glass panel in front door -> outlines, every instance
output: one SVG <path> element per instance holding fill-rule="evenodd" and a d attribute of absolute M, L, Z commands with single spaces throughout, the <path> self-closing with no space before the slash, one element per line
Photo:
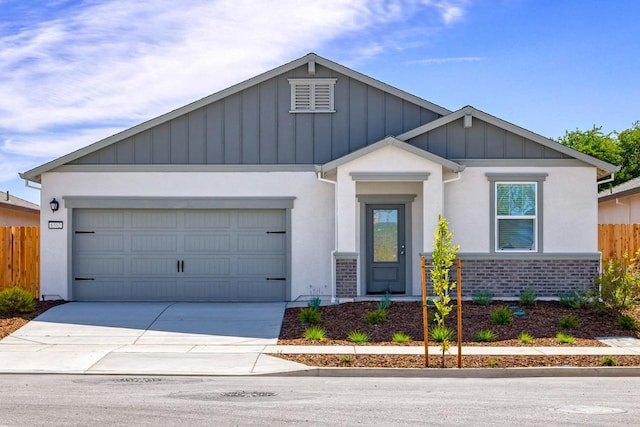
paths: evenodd
<path fill-rule="evenodd" d="M 398 209 L 372 209 L 373 221 L 373 262 L 398 262 Z"/>

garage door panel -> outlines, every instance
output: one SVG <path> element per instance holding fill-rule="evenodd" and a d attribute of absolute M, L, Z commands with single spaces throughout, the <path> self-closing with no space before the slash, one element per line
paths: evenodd
<path fill-rule="evenodd" d="M 229 257 L 201 258 L 195 258 L 189 257 L 184 260 L 184 273 L 190 275 L 206 275 L 210 276 L 223 275 L 229 275 L 231 272 L 231 261 Z"/>
<path fill-rule="evenodd" d="M 131 275 L 157 276 L 170 275 L 174 275 L 178 273 L 178 260 L 174 257 L 151 258 L 149 257 L 135 257 L 131 259 L 131 266 L 130 271 Z"/>
<path fill-rule="evenodd" d="M 175 300 L 178 296 L 178 280 L 155 280 L 151 281 L 142 279 L 138 280 L 130 280 L 130 285 L 128 289 L 129 299 L 136 300 L 148 300 L 151 294 L 155 300 Z"/>
<path fill-rule="evenodd" d="M 255 234 L 243 234 L 238 235 L 238 246 L 237 250 L 240 252 L 254 252 L 258 253 L 265 252 L 285 252 L 286 248 L 286 240 L 284 235 L 280 234 L 269 234 L 265 233 Z"/>
<path fill-rule="evenodd" d="M 239 298 L 245 300 L 258 300 L 262 301 L 267 300 L 284 300 L 286 296 L 285 293 L 285 281 L 270 281 L 251 279 L 240 279 L 237 284 L 237 288 L 239 293 Z"/>
<path fill-rule="evenodd" d="M 175 253 L 178 249 L 178 237 L 175 235 L 167 235 L 146 234 L 142 235 L 131 235 L 131 250 L 134 252 L 170 252 Z"/>
<path fill-rule="evenodd" d="M 125 263 L 123 259 L 119 257 L 100 256 L 98 257 L 85 258 L 81 257 L 77 260 L 79 265 L 76 269 L 75 277 L 84 277 L 95 278 L 98 276 L 106 276 L 123 275 L 125 270 Z"/>
<path fill-rule="evenodd" d="M 285 262 L 284 257 L 263 257 L 259 258 L 249 257 L 239 257 L 237 263 L 238 271 L 238 275 L 251 275 L 280 277 L 284 277 L 285 273 Z"/>
<path fill-rule="evenodd" d="M 122 211 L 112 210 L 85 210 L 84 215 L 79 215 L 74 218 L 74 225 L 76 230 L 91 229 L 122 229 L 125 224 L 124 214 Z"/>
<path fill-rule="evenodd" d="M 229 280 L 208 280 L 188 279 L 184 281 L 185 293 L 188 297 L 186 298 L 193 300 L 209 300 L 213 299 L 224 300 L 237 300 L 237 284 Z"/>
<path fill-rule="evenodd" d="M 175 229 L 178 224 L 178 212 L 161 212 L 146 210 L 139 211 L 135 211 L 131 213 L 131 227 L 134 229 Z"/>
<path fill-rule="evenodd" d="M 285 210 L 127 210 L 73 209 L 73 266 L 74 276 L 84 280 L 73 280 L 72 298 L 79 300 L 138 300 L 143 301 L 166 300 L 211 301 L 215 300 L 280 301 L 286 299 L 288 284 L 287 277 L 288 241 Z"/>
<path fill-rule="evenodd" d="M 231 211 L 222 210 L 220 211 L 193 211 L 185 212 L 184 219 L 184 225 L 186 229 L 227 229 L 231 227 Z"/>
<path fill-rule="evenodd" d="M 122 252 L 125 247 L 125 236 L 122 234 L 101 234 L 97 237 L 96 234 L 78 234 L 75 238 L 75 246 L 78 251 L 83 253 L 108 252 Z"/>
<path fill-rule="evenodd" d="M 229 252 L 231 249 L 231 234 L 200 234 L 198 235 L 186 235 L 184 238 L 184 252 Z"/>
<path fill-rule="evenodd" d="M 256 228 L 268 230 L 273 229 L 284 230 L 285 224 L 285 219 L 281 211 L 274 210 L 268 211 L 242 211 L 238 213 L 238 228 L 241 229 L 257 229 Z"/>
<path fill-rule="evenodd" d="M 127 295 L 127 286 L 123 280 L 96 280 L 94 281 L 82 281 L 76 284 L 74 288 L 74 299 L 79 300 L 85 300 L 89 299 L 94 300 L 106 300 L 113 299 L 112 295 Z"/>

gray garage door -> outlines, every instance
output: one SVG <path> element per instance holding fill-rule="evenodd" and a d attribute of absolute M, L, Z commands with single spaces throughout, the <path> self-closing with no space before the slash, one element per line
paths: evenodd
<path fill-rule="evenodd" d="M 217 210 L 73 209 L 73 299 L 83 301 L 111 300 L 132 301 L 138 300 L 151 301 L 167 300 L 188 301 L 281 301 L 286 299 L 287 279 L 287 243 L 285 210 Z"/>

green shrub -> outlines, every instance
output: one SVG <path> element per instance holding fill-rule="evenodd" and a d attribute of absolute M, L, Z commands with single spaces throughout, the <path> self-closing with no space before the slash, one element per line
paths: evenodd
<path fill-rule="evenodd" d="M 387 311 L 383 309 L 378 308 L 378 309 L 364 313 L 364 321 L 368 324 L 380 324 L 387 320 Z"/>
<path fill-rule="evenodd" d="M 319 310 L 321 304 L 321 300 L 318 296 L 314 296 L 311 300 L 308 301 L 308 307 L 314 309 Z"/>
<path fill-rule="evenodd" d="M 377 308 L 383 310 L 388 310 L 391 304 L 390 294 L 387 293 L 382 300 L 378 302 Z"/>
<path fill-rule="evenodd" d="M 348 334 L 348 340 L 355 343 L 364 343 L 369 341 L 369 337 L 367 333 L 359 331 L 353 331 Z"/>
<path fill-rule="evenodd" d="M 637 319 L 629 315 L 622 315 L 617 318 L 617 322 L 616 322 L 619 329 L 625 330 L 629 330 L 633 331 L 637 329 L 638 329 L 638 323 Z"/>
<path fill-rule="evenodd" d="M 636 254 L 636 258 L 630 259 L 627 253 L 624 254 L 622 260 L 614 257 L 604 263 L 604 272 L 596 279 L 596 283 L 600 285 L 600 296 L 605 303 L 618 310 L 632 308 L 640 304 L 640 263 L 638 259 L 640 256 L 640 249 Z"/>
<path fill-rule="evenodd" d="M 560 303 L 564 305 L 575 309 L 585 307 L 590 304 L 590 299 L 586 292 L 575 290 L 566 293 L 560 294 L 559 297 Z"/>
<path fill-rule="evenodd" d="M 310 307 L 305 307 L 307 308 L 302 308 L 299 314 L 298 318 L 301 323 L 306 324 L 315 324 L 320 322 L 321 316 L 320 312 L 316 308 Z"/>
<path fill-rule="evenodd" d="M 312 326 L 307 328 L 306 328 L 303 334 L 304 338 L 312 340 L 321 340 L 325 338 L 326 336 L 326 332 L 324 328 L 317 326 Z"/>
<path fill-rule="evenodd" d="M 497 359 L 493 358 L 489 358 L 487 362 L 489 367 L 494 368 L 499 366 L 499 362 Z"/>
<path fill-rule="evenodd" d="M 575 342 L 575 338 L 571 335 L 565 334 L 561 332 L 557 332 L 556 338 L 560 344 L 572 344 Z"/>
<path fill-rule="evenodd" d="M 526 332 L 522 331 L 518 336 L 518 340 L 525 344 L 533 344 L 534 340 L 534 337 L 530 334 Z"/>
<path fill-rule="evenodd" d="M 412 340 L 411 336 L 400 332 L 395 332 L 392 336 L 392 341 L 396 343 L 406 343 Z"/>
<path fill-rule="evenodd" d="M 431 329 L 430 335 L 432 340 L 436 342 L 440 342 L 441 343 L 446 341 L 450 341 L 453 336 L 453 331 L 446 327 L 437 325 Z"/>
<path fill-rule="evenodd" d="M 510 325 L 513 320 L 513 314 L 506 306 L 502 306 L 495 309 L 491 312 L 491 316 L 493 324 L 498 325 Z"/>
<path fill-rule="evenodd" d="M 577 329 L 579 325 L 579 322 L 577 317 L 573 315 L 568 315 L 570 316 L 561 317 L 558 321 L 558 325 L 563 328 L 572 329 Z"/>
<path fill-rule="evenodd" d="M 474 336 L 474 340 L 478 342 L 492 342 L 496 340 L 497 338 L 497 334 L 492 331 L 487 329 L 488 330 L 481 330 L 475 333 Z"/>
<path fill-rule="evenodd" d="M 473 302 L 479 305 L 483 306 L 487 306 L 491 303 L 493 299 L 493 295 L 492 293 L 488 291 L 474 290 L 472 297 Z"/>
<path fill-rule="evenodd" d="M 341 355 L 340 358 L 340 362 L 344 364 L 350 364 L 354 362 L 355 361 L 355 357 L 352 355 Z"/>
<path fill-rule="evenodd" d="M 519 301 L 521 305 L 526 306 L 534 305 L 537 299 L 537 293 L 535 289 L 531 288 L 526 289 L 520 293 L 519 297 Z"/>
<path fill-rule="evenodd" d="M 32 312 L 35 308 L 35 302 L 31 293 L 16 286 L 0 291 L 0 312 L 2 312 L 11 315 L 22 313 Z"/>
<path fill-rule="evenodd" d="M 618 362 L 616 358 L 612 356 L 605 356 L 601 358 L 600 363 L 603 366 L 618 366 Z"/>

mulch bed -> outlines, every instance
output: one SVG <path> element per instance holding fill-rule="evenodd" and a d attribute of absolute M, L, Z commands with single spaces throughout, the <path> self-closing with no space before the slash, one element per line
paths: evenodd
<path fill-rule="evenodd" d="M 608 347 L 594 338 L 608 336 L 627 336 L 640 338 L 640 332 L 618 329 L 616 322 L 619 313 L 609 309 L 588 307 L 574 309 L 553 301 L 539 301 L 534 305 L 519 308 L 527 314 L 523 316 L 514 316 L 513 324 L 506 326 L 493 325 L 490 312 L 501 306 L 516 306 L 518 302 L 493 302 L 487 307 L 472 303 L 462 303 L 462 340 L 464 346 L 528 346 L 517 339 L 520 332 L 527 332 L 535 338 L 533 346 L 568 346 L 580 347 L 591 346 Z M 377 325 L 369 325 L 363 321 L 364 314 L 376 308 L 378 302 L 367 301 L 320 307 L 321 319 L 319 325 L 326 330 L 326 339 L 318 341 L 302 338 L 304 330 L 308 325 L 302 325 L 298 319 L 300 308 L 287 308 L 280 335 L 278 345 L 403 345 L 424 346 L 421 303 L 415 302 L 393 302 L 388 310 L 387 322 Z M 424 367 L 424 356 L 404 355 L 361 355 L 355 356 L 303 354 L 276 356 L 312 366 L 361 367 Z M 601 356 L 463 356 L 463 367 L 485 367 L 489 366 L 508 367 L 558 366 L 602 366 Z M 492 330 L 499 336 L 495 342 L 479 343 L 474 341 L 475 332 L 486 329 Z M 365 332 L 369 337 L 369 343 L 355 344 L 347 340 L 347 335 L 354 330 Z M 558 326 L 558 320 L 569 315 L 577 317 L 580 325 L 575 329 L 566 329 Z M 640 356 L 616 356 L 615 360 L 621 366 L 640 366 Z M 412 336 L 410 343 L 400 344 L 391 342 L 391 337 L 396 331 Z M 558 331 L 576 337 L 574 344 L 559 344 L 556 338 Z M 447 326 L 455 331 L 457 326 L 457 314 L 455 308 L 447 319 Z M 446 366 L 457 366 L 457 356 L 447 356 Z M 440 356 L 431 355 L 430 366 L 440 366 Z M 625 313 L 640 319 L 640 308 Z M 456 346 L 457 338 L 454 334 L 452 345 Z M 428 345 L 439 346 L 437 342 L 430 341 Z"/>
<path fill-rule="evenodd" d="M 373 367 L 396 368 L 425 368 L 425 356 L 411 355 L 359 355 L 355 356 L 312 354 L 276 354 L 277 357 L 315 367 Z M 462 368 L 513 367 L 601 367 L 603 356 L 462 356 Z M 612 356 L 618 366 L 640 366 L 640 356 Z M 429 368 L 441 368 L 441 355 L 429 355 Z M 450 368 L 457 367 L 457 356 L 445 356 L 445 367 Z"/>

